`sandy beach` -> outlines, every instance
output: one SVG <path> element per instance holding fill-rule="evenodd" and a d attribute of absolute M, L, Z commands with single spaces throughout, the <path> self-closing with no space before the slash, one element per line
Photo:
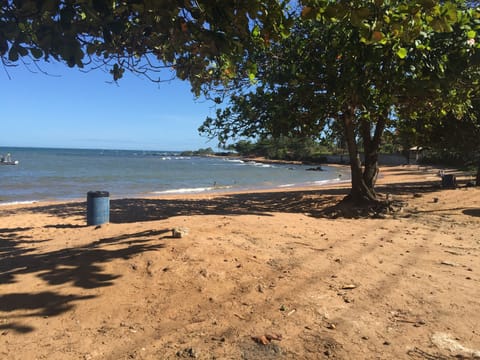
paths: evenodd
<path fill-rule="evenodd" d="M 85 226 L 85 202 L 43 203 L 0 206 L 0 358 L 5 359 L 253 359 L 480 359 L 480 187 L 465 187 L 469 177 L 457 172 L 460 186 L 456 189 L 442 189 L 436 168 L 411 166 L 381 168 L 377 189 L 382 198 L 388 196 L 396 205 L 395 212 L 372 218 L 334 217 L 331 210 L 348 192 L 349 183 L 323 187 L 255 192 L 172 196 L 143 199 L 116 199 L 111 201 L 110 223 L 100 226 Z M 186 232 L 182 238 L 172 238 L 172 228 Z"/>

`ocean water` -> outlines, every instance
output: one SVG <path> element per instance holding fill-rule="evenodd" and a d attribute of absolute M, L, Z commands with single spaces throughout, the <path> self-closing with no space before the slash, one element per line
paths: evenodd
<path fill-rule="evenodd" d="M 183 157 L 174 152 L 163 151 L 97 150 L 72 149 L 11 148 L 0 148 L 0 154 L 11 153 L 12 160 L 18 160 L 19 164 L 14 166 L 0 165 L 0 204 L 24 203 L 37 201 L 85 199 L 88 191 L 108 191 L 111 198 L 142 197 L 169 194 L 212 192 L 319 185 L 341 181 L 348 181 L 350 175 L 348 172 L 324 165 L 324 171 L 306 171 L 312 166 L 284 164 L 265 164 L 230 158 L 204 157 Z"/>

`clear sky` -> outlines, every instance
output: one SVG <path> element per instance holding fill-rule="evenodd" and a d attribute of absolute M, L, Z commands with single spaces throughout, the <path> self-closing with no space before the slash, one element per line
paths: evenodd
<path fill-rule="evenodd" d="M 146 79 L 127 74 L 116 84 L 111 82 L 111 75 L 101 70 L 97 70 L 85 73 L 76 68 L 71 69 L 62 64 L 41 64 L 42 69 L 52 75 L 31 72 L 23 65 L 13 68 L 3 68 L 0 64 L 0 146 L 94 148 L 109 149 L 168 150 L 193 150 L 206 147 L 216 148 L 217 142 L 200 136 L 197 130 L 207 116 L 214 116 L 215 112 L 212 101 L 195 100 L 188 83 L 177 80 L 166 83 L 155 84 Z"/>

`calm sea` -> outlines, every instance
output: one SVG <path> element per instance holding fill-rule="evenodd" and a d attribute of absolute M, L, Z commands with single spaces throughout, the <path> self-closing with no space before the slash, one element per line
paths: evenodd
<path fill-rule="evenodd" d="M 14 166 L 0 165 L 0 204 L 5 204 L 52 200 L 85 199 L 88 191 L 109 191 L 112 198 L 156 196 L 161 194 L 215 192 L 253 189 L 320 185 L 349 179 L 349 173 L 329 166 L 321 166 L 326 171 L 307 171 L 311 166 L 302 165 L 264 164 L 233 159 L 205 157 L 183 157 L 174 152 L 115 150 L 55 149 L 27 148 L 0 148 L 0 154 L 5 155 L 10 152 L 13 160 L 18 160 L 19 164 Z"/>

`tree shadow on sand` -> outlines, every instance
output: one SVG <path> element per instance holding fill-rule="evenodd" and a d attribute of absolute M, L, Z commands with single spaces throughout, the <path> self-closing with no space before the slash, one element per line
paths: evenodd
<path fill-rule="evenodd" d="M 274 213 L 300 213 L 319 218 L 331 218 L 332 211 L 338 210 L 340 202 L 349 192 L 349 188 L 338 188 L 334 189 L 304 190 L 290 190 L 282 192 L 274 191 L 270 192 L 217 195 L 211 198 L 183 199 L 153 199 L 133 198 L 110 200 L 110 223 L 127 223 L 162 220 L 177 216 L 212 215 L 222 215 L 226 216 L 245 215 L 270 216 Z M 86 215 L 86 203 L 82 202 L 59 204 L 23 209 L 23 211 L 44 213 L 61 218 L 80 217 L 84 219 Z M 376 188 L 379 194 L 403 195 L 434 192 L 439 190 L 438 182 L 419 182 L 417 183 L 381 185 Z M 343 211 L 341 217 L 356 217 L 361 213 Z M 52 225 L 52 227 L 67 228 L 68 224 Z"/>
<path fill-rule="evenodd" d="M 110 223 L 127 223 L 162 220 L 177 216 L 212 215 L 246 215 L 269 216 L 273 213 L 285 212 L 294 213 L 306 213 L 315 217 L 322 217 L 324 208 L 336 203 L 348 193 L 348 189 L 329 189 L 325 190 L 272 192 L 220 195 L 207 199 L 153 199 L 133 198 L 110 200 Z M 43 213 L 62 218 L 80 217 L 85 218 L 86 214 L 86 202 L 78 202 L 27 208 L 16 210 L 26 212 Z M 53 227 L 67 227 L 67 225 L 60 224 Z"/>
<path fill-rule="evenodd" d="M 476 217 L 480 217 L 480 208 L 475 208 L 477 209 L 467 209 L 463 210 L 463 213 L 466 215 Z"/>
<path fill-rule="evenodd" d="M 137 254 L 149 251 L 155 251 L 164 247 L 163 243 L 158 243 L 158 235 L 155 239 L 157 243 L 152 243 L 153 237 L 168 230 L 160 231 L 125 234 L 121 236 L 101 239 L 84 246 L 75 247 L 43 252 L 31 245 L 41 241 L 27 240 L 24 233 L 29 228 L 0 229 L 0 287 L 20 281 L 22 275 L 33 274 L 40 279 L 53 286 L 68 283 L 75 287 L 83 289 L 91 289 L 113 285 L 115 280 L 122 276 L 118 274 L 105 273 L 102 265 L 116 259 L 128 259 Z M 6 293 L 4 289 L 0 294 L 0 313 L 10 313 L 8 318 L 0 321 L 0 329 L 13 330 L 19 333 L 33 331 L 31 327 L 19 324 L 14 320 L 29 317 L 56 316 L 72 309 L 75 302 L 92 299 L 95 295 L 79 296 L 72 294 L 65 295 L 55 291 Z M 14 311 L 22 311 L 22 315 L 17 315 Z"/>
<path fill-rule="evenodd" d="M 103 265 L 116 259 L 128 259 L 137 254 L 160 249 L 165 245 L 158 243 L 170 229 L 138 232 L 100 239 L 86 245 L 43 252 L 35 247 L 41 242 L 27 236 L 29 228 L 6 228 L 0 228 L 0 287 L 17 282 L 22 275 L 32 274 L 52 286 L 68 283 L 75 287 L 83 289 L 91 289 L 113 285 L 121 275 L 104 272 Z M 330 217 L 327 213 L 329 209 L 336 206 L 348 192 L 348 188 L 302 191 L 268 192 L 217 196 L 210 199 L 123 199 L 111 201 L 111 223 L 127 223 L 160 220 L 176 216 L 211 215 L 223 215 L 227 216 L 244 215 L 270 216 L 274 213 L 300 213 L 315 217 Z M 21 333 L 35 330 L 19 322 L 21 318 L 58 315 L 72 309 L 76 302 L 91 299 L 96 295 L 79 296 L 52 291 L 7 293 L 0 290 L 0 315 L 5 312 L 9 316 L 7 320 L 0 318 L 0 329 L 12 330 Z M 14 212 L 41 213 L 65 219 L 78 216 L 84 218 L 86 206 L 85 202 L 78 202 L 35 207 L 16 208 Z M 380 185 L 378 189 L 381 194 L 405 195 L 438 191 L 438 184 L 434 183 Z M 50 228 L 67 229 L 71 227 L 82 227 L 82 225 L 71 225 L 67 224 L 45 225 Z M 478 216 L 478 210 L 466 210 L 468 215 Z M 2 210 L 1 213 L 8 215 L 8 210 Z"/>

